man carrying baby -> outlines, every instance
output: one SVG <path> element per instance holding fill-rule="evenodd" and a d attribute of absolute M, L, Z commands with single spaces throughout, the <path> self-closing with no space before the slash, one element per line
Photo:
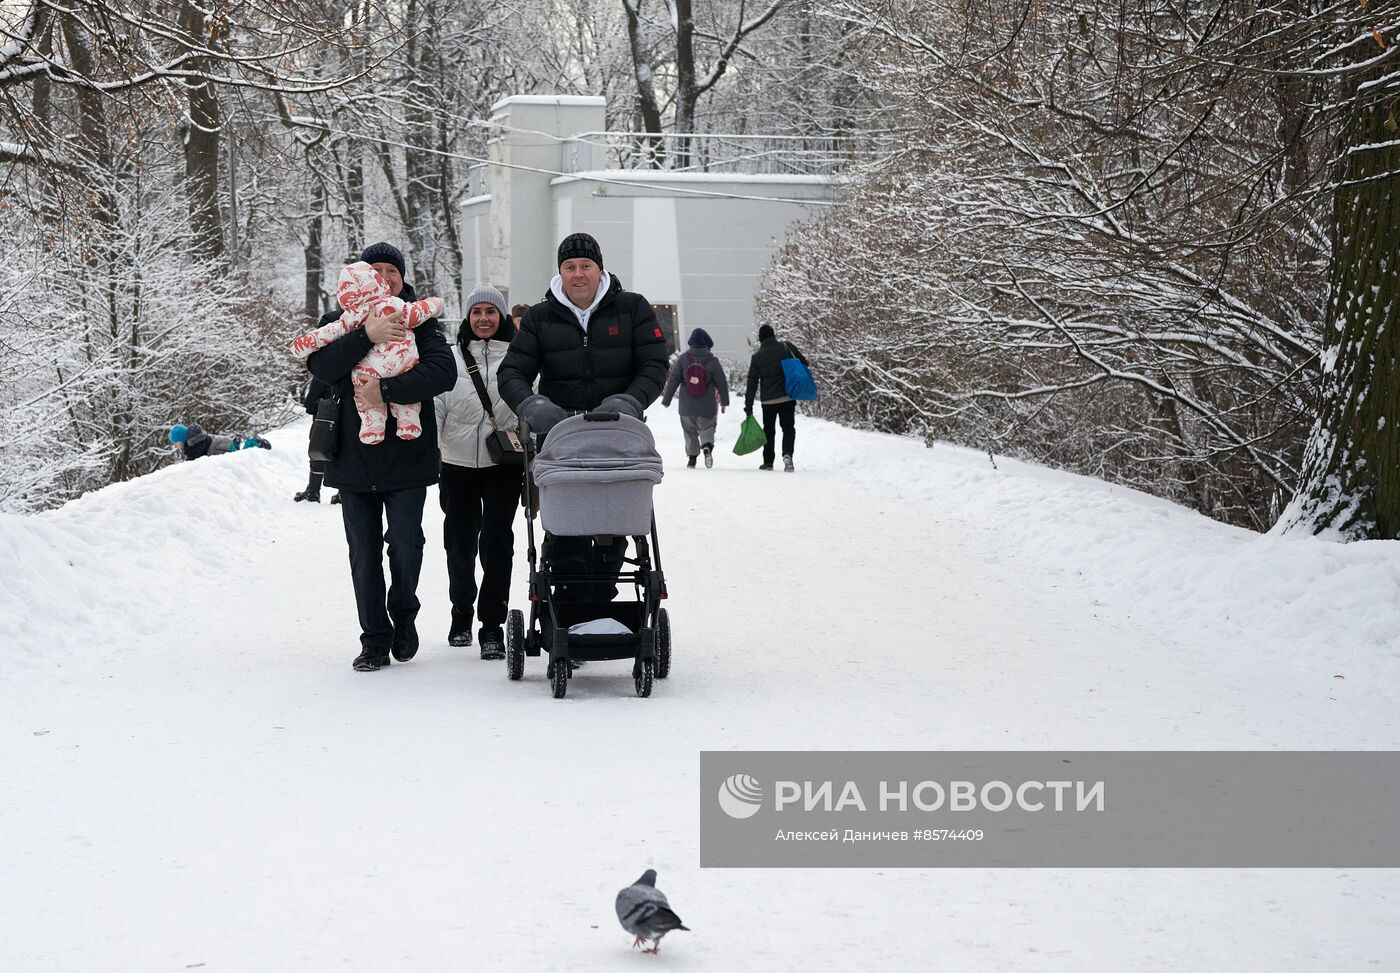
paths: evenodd
<path fill-rule="evenodd" d="M 390 659 L 407 662 L 417 651 L 419 641 L 415 621 L 420 605 L 416 593 L 425 542 L 422 520 L 427 488 L 438 480 L 438 443 L 432 398 L 453 388 L 457 375 L 456 364 L 436 318 L 417 326 L 415 333 L 419 362 L 408 372 L 355 388 L 351 380 L 353 370 L 376 343 L 401 341 L 408 333 L 399 316 L 371 315 L 363 328 L 353 330 L 310 355 L 307 363 L 312 375 L 329 385 L 339 400 L 336 454 L 324 473 L 326 486 L 338 487 L 361 631 L 361 651 L 352 664 L 359 671 L 373 671 L 390 664 Z M 396 420 L 391 411 L 384 441 L 370 444 L 360 442 L 360 413 L 394 403 L 421 403 L 421 435 L 407 440 L 394 434 Z M 382 241 L 366 248 L 359 257 L 381 275 L 392 296 L 407 302 L 417 300 L 411 285 L 404 281 L 405 263 L 401 251 Z M 386 593 L 383 569 L 383 545 L 387 539 L 390 582 Z M 338 308 L 321 317 L 320 326 L 337 319 L 341 312 Z"/>

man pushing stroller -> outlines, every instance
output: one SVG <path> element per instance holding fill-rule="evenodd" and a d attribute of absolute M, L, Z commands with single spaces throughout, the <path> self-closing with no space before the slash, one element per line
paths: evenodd
<path fill-rule="evenodd" d="M 625 290 L 620 280 L 606 271 L 598 242 L 589 234 L 577 233 L 564 238 L 557 251 L 559 273 L 554 277 L 544 301 L 529 307 L 497 375 L 501 398 L 542 437 L 571 412 L 608 411 L 639 418 L 661 392 L 669 366 L 665 338 L 649 302 L 642 295 Z M 591 537 L 550 537 L 545 538 L 549 557 L 562 572 L 618 575 L 626 549 L 626 537 L 616 537 L 608 547 L 600 550 Z M 616 584 L 561 584 L 555 594 L 562 601 L 611 601 L 616 595 Z M 538 376 L 539 392 L 531 387 Z"/>

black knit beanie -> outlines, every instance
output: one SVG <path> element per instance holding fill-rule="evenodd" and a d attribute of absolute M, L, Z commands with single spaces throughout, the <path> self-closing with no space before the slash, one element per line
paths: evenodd
<path fill-rule="evenodd" d="M 570 235 L 563 240 L 559 246 L 557 256 L 557 265 L 562 265 L 566 260 L 582 258 L 592 260 L 601 270 L 604 266 L 600 247 L 596 240 L 591 235 L 584 233 L 576 233 Z"/>
<path fill-rule="evenodd" d="M 761 326 L 758 332 L 758 338 L 760 342 L 775 338 L 775 333 L 773 329 L 770 325 L 765 324 Z"/>
<path fill-rule="evenodd" d="M 396 267 L 401 278 L 406 275 L 406 269 L 403 254 L 399 249 L 388 243 L 382 241 L 373 244 L 365 248 L 360 255 L 359 260 L 372 265 L 378 263 L 388 263 Z"/>

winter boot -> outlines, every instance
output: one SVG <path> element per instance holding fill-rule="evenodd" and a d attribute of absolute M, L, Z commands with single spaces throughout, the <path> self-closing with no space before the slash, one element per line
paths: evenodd
<path fill-rule="evenodd" d="M 419 646 L 419 637 L 413 622 L 409 622 L 404 626 L 396 628 L 392 643 L 391 649 L 394 660 L 400 662 L 407 662 L 415 656 Z"/>
<path fill-rule="evenodd" d="M 793 472 L 795 468 L 793 461 L 793 457 L 790 455 L 783 455 L 784 471 L 789 472 Z"/>
<path fill-rule="evenodd" d="M 365 647 L 353 662 L 353 668 L 358 671 L 374 671 L 390 665 L 390 657 L 388 652 L 381 649 Z"/>
<path fill-rule="evenodd" d="M 478 638 L 480 645 L 480 659 L 485 660 L 499 660 L 505 658 L 504 635 L 501 626 L 484 626 L 479 629 Z"/>
<path fill-rule="evenodd" d="M 706 468 L 708 469 L 713 467 L 713 444 L 704 444 L 702 447 L 704 455 L 704 463 Z"/>
<path fill-rule="evenodd" d="M 697 462 L 697 456 L 688 456 L 686 467 L 692 469 L 696 468 Z"/>
<path fill-rule="evenodd" d="M 330 504 L 337 505 L 341 503 L 341 498 L 339 492 L 335 493 L 330 500 Z"/>
<path fill-rule="evenodd" d="M 760 465 L 759 470 L 770 471 L 774 469 L 773 462 L 765 462 Z"/>
<path fill-rule="evenodd" d="M 471 626 L 473 620 L 471 614 L 460 615 L 454 611 L 448 638 L 449 645 L 455 647 L 466 647 L 472 644 Z"/>
<path fill-rule="evenodd" d="M 323 477 L 321 473 L 311 473 L 308 482 L 306 489 L 297 493 L 294 497 L 294 501 L 299 502 L 306 501 L 320 503 L 320 489 Z"/>

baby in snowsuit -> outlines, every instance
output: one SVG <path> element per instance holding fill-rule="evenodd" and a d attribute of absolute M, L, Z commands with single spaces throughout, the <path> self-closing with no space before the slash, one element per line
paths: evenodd
<path fill-rule="evenodd" d="M 399 375 L 412 369 L 420 361 L 412 328 L 441 314 L 444 306 L 440 298 L 432 297 L 408 303 L 390 295 L 388 286 L 368 262 L 355 262 L 342 269 L 337 290 L 337 299 L 344 311 L 340 318 L 297 338 L 290 348 L 297 360 L 305 360 L 315 351 L 364 325 L 373 310 L 385 315 L 403 311 L 401 322 L 408 330 L 404 340 L 376 343 L 352 371 L 352 383 L 357 390 L 372 381 Z M 378 444 L 384 440 L 388 413 L 392 411 L 395 418 L 398 437 L 405 440 L 417 439 L 421 434 L 421 403 L 395 403 L 364 409 L 356 402 L 361 424 L 359 439 L 364 444 Z"/>

